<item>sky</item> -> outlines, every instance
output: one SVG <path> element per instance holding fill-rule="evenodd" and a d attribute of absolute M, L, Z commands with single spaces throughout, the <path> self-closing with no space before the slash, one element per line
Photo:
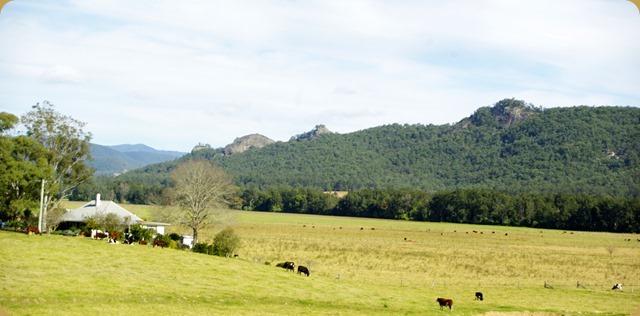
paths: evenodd
<path fill-rule="evenodd" d="M 628 0 L 436 0 L 408 1 L 320 0 L 315 1 L 117 0 L 12 0 L 0 11 L 0 111 L 20 116 L 45 100 L 54 104 L 57 111 L 86 123 L 85 130 L 92 133 L 92 142 L 103 145 L 143 144 L 162 150 L 190 151 L 198 142 L 220 148 L 245 135 L 257 133 L 282 142 L 322 124 L 335 133 L 349 133 L 386 124 L 451 124 L 471 115 L 480 107 L 490 106 L 505 98 L 515 98 L 543 108 L 574 106 L 640 106 L 640 10 Z"/>

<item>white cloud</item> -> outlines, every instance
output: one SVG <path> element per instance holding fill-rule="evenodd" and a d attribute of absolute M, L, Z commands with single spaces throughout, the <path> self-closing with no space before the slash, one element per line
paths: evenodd
<path fill-rule="evenodd" d="M 13 1 L 0 15 L 0 76 L 0 108 L 19 114 L 27 111 L 29 106 L 44 99 L 52 101 L 61 111 L 87 122 L 97 144 L 142 143 L 162 149 L 188 150 L 200 141 L 221 147 L 244 135 L 255 132 L 282 141 L 324 123 L 332 131 L 349 132 L 388 123 L 444 124 L 458 121 L 482 107 L 506 97 L 515 97 L 541 106 L 600 105 L 640 105 L 639 41 L 640 17 L 632 3 L 608 0 L 524 1 L 491 0 L 413 1 L 208 1 L 200 0 L 176 1 L 71 0 L 54 4 L 43 0 Z"/>
<path fill-rule="evenodd" d="M 69 66 L 63 65 L 55 65 L 45 70 L 42 76 L 46 83 L 73 83 L 75 84 L 83 82 L 85 80 L 85 76 L 81 72 L 74 68 Z"/>

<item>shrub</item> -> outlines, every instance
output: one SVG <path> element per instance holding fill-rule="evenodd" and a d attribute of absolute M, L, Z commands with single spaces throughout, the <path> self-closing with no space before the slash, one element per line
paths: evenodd
<path fill-rule="evenodd" d="M 99 220 L 97 216 L 92 216 L 94 217 L 88 217 L 85 219 L 87 231 L 88 230 L 90 234 L 90 229 L 99 229 L 100 227 L 100 225 Z M 91 235 L 89 234 L 86 236 L 90 236 Z"/>
<path fill-rule="evenodd" d="M 181 240 L 181 236 L 179 234 L 175 233 L 170 233 L 172 234 L 169 234 L 170 239 L 174 241 L 178 241 Z"/>
<path fill-rule="evenodd" d="M 217 234 L 214 238 L 214 243 L 215 254 L 221 256 L 228 256 L 232 254 L 236 250 L 240 243 L 240 238 L 231 227 L 227 227 Z"/>
<path fill-rule="evenodd" d="M 196 243 L 193 248 L 193 251 L 198 253 L 202 253 L 212 255 L 216 254 L 215 253 L 215 249 L 213 245 L 212 244 L 202 243 Z"/>
<path fill-rule="evenodd" d="M 157 234 L 154 240 L 160 240 L 166 242 L 168 244 L 172 241 L 170 237 L 166 235 L 158 234 Z"/>
<path fill-rule="evenodd" d="M 202 253 L 206 253 L 207 245 L 206 243 L 196 243 L 193 247 L 193 252 Z"/>
<path fill-rule="evenodd" d="M 84 232 L 84 236 L 89 237 L 91 236 L 91 230 L 92 228 L 90 226 L 86 225 L 81 229 L 81 232 Z"/>
<path fill-rule="evenodd" d="M 11 220 L 6 223 L 6 228 L 8 229 L 17 230 L 22 228 L 23 226 L 23 222 L 19 220 Z"/>
<path fill-rule="evenodd" d="M 110 232 L 115 231 L 120 231 L 124 226 L 122 221 L 119 216 L 114 213 L 108 213 L 104 216 L 104 220 L 103 225 L 106 231 Z"/>
<path fill-rule="evenodd" d="M 151 241 L 152 237 L 152 232 L 150 229 L 146 229 L 139 225 L 132 225 L 130 231 L 133 237 L 133 241 L 135 242 L 139 242 L 140 240 Z"/>

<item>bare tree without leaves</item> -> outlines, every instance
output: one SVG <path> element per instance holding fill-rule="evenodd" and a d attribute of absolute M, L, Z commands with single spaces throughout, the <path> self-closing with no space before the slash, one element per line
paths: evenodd
<path fill-rule="evenodd" d="M 213 165 L 209 162 L 204 160 L 190 160 L 179 165 L 173 170 L 170 177 L 173 183 L 172 190 L 173 204 L 179 208 L 175 221 L 179 224 L 185 225 L 193 230 L 194 244 L 198 242 L 198 231 L 210 225 L 223 220 L 228 210 L 228 197 L 232 195 L 236 190 L 231 177 L 222 169 Z"/>

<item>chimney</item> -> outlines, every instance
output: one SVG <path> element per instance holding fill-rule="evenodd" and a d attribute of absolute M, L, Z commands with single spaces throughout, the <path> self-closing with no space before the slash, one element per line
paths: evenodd
<path fill-rule="evenodd" d="M 98 193 L 97 192 L 95 201 L 95 205 L 97 208 L 100 204 L 100 193 Z"/>

